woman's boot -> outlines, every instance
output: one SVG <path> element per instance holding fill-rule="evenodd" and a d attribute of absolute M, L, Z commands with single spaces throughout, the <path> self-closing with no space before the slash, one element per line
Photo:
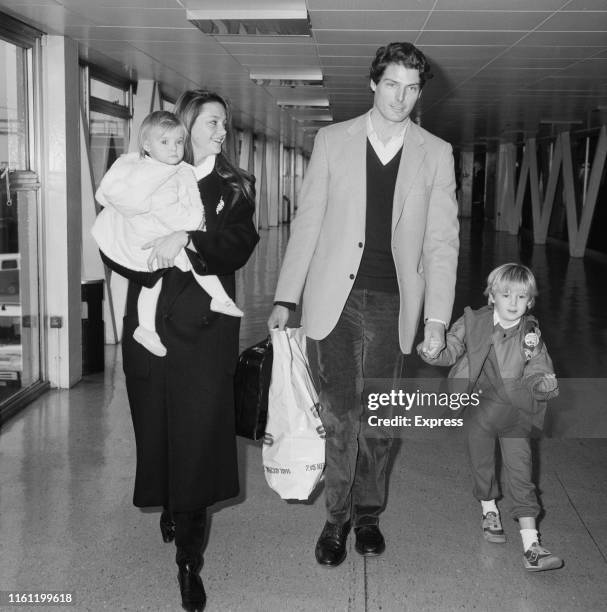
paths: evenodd
<path fill-rule="evenodd" d="M 202 611 L 206 603 L 206 595 L 202 581 L 199 574 L 203 564 L 202 552 L 204 541 L 206 522 L 206 509 L 195 512 L 174 513 L 175 527 L 176 561 L 179 569 L 178 574 L 178 580 L 180 588 L 183 608 L 190 612 Z"/>
<path fill-rule="evenodd" d="M 171 512 L 164 506 L 160 518 L 160 529 L 163 540 L 165 543 L 169 543 L 173 541 L 175 537 L 175 523 L 172 516 Z"/>

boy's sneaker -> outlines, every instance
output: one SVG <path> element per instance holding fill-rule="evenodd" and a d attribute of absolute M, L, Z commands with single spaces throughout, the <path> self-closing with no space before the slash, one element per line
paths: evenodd
<path fill-rule="evenodd" d="M 562 559 L 553 554 L 545 548 L 541 546 L 538 542 L 534 542 L 525 553 L 524 551 L 523 559 L 525 568 L 529 571 L 540 571 L 558 569 L 562 567 L 564 563 Z"/>
<path fill-rule="evenodd" d="M 499 515 L 491 510 L 490 512 L 483 516 L 482 523 L 483 534 L 485 539 L 490 542 L 497 543 L 506 543 L 506 537 L 502 527 L 501 521 Z"/>

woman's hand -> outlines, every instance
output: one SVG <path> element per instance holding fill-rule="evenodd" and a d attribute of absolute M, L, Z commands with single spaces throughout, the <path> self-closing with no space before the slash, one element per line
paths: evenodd
<path fill-rule="evenodd" d="M 147 261 L 149 270 L 153 271 L 157 269 L 171 267 L 174 265 L 174 260 L 177 255 L 188 243 L 189 237 L 186 231 L 177 231 L 162 237 L 161 237 L 147 243 L 142 246 L 143 249 L 152 249 Z"/>

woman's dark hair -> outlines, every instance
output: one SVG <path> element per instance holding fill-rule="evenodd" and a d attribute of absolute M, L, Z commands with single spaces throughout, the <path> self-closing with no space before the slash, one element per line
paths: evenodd
<path fill-rule="evenodd" d="M 192 164 L 194 160 L 190 134 L 193 126 L 201 112 L 204 104 L 215 102 L 221 104 L 225 110 L 227 121 L 226 130 L 231 129 L 231 110 L 227 100 L 217 93 L 205 90 L 188 90 L 181 95 L 175 103 L 174 114 L 181 119 L 186 128 L 187 132 L 185 147 L 184 161 Z M 255 205 L 254 178 L 243 170 L 234 166 L 222 152 L 216 156 L 215 169 L 220 176 L 225 180 L 232 189 L 235 195 L 245 197 L 251 204 Z"/>
<path fill-rule="evenodd" d="M 407 42 L 394 42 L 379 48 L 373 61 L 370 68 L 370 77 L 376 85 L 380 80 L 385 70 L 389 64 L 400 64 L 406 68 L 415 69 L 419 71 L 420 83 L 420 88 L 433 76 L 430 70 L 430 66 L 424 54 L 416 47 L 412 44 Z"/>

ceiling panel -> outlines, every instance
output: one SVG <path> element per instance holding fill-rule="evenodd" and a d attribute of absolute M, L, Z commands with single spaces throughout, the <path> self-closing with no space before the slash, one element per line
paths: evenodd
<path fill-rule="evenodd" d="M 567 4 L 567 0 L 507 0 L 507 3 L 502 0 L 438 0 L 434 9 L 441 10 L 492 10 L 525 11 L 554 11 Z M 508 8 L 505 9 L 506 4 Z"/>
<path fill-rule="evenodd" d="M 175 9 L 171 8 L 161 9 L 123 8 L 109 7 L 90 2 L 82 2 L 79 8 L 73 8 L 74 13 L 85 14 L 87 18 L 99 25 L 110 26 L 146 28 L 190 28 L 193 26 L 186 20 L 186 11 L 181 8 Z"/>
<path fill-rule="evenodd" d="M 321 56 L 320 59 L 321 65 L 329 67 L 330 66 L 355 67 L 368 70 L 370 65 L 370 61 L 368 57 L 359 56 L 355 57 L 349 57 Z"/>
<path fill-rule="evenodd" d="M 115 9 L 125 9 L 129 10 L 138 9 L 183 9 L 179 0 L 100 0 L 97 4 L 103 7 L 109 7 Z M 82 0 L 51 0 L 54 2 L 65 6 L 70 9 L 79 9 L 87 5 L 87 2 Z M 29 4 L 39 2 L 39 0 L 35 0 Z"/>
<path fill-rule="evenodd" d="M 86 18 L 79 14 L 68 11 L 63 7 L 56 4 L 41 5 L 26 3 L 22 0 L 18 4 L 14 3 L 10 3 L 6 8 L 8 14 L 24 21 L 48 33 L 63 34 L 66 26 L 96 25 L 91 19 Z M 4 1 L 0 3 L 0 7 L 5 7 Z"/>
<path fill-rule="evenodd" d="M 394 31 L 371 31 L 349 30 L 314 30 L 314 38 L 320 44 L 363 44 L 372 45 L 375 47 L 383 45 L 391 41 L 412 41 L 417 35 L 419 31 L 415 30 L 408 31 L 404 30 Z"/>
<path fill-rule="evenodd" d="M 566 46 L 562 47 L 558 46 L 536 46 L 529 44 L 528 39 L 524 39 L 515 46 L 507 50 L 503 57 L 530 58 L 559 58 L 575 60 L 583 58 L 590 57 L 600 54 L 603 50 L 607 50 L 607 42 L 602 46 Z"/>
<path fill-rule="evenodd" d="M 569 12 L 558 12 L 551 17 L 537 29 L 551 31 L 600 31 L 607 32 L 607 10 L 601 11 Z M 607 2 L 605 2 L 603 7 L 607 7 Z"/>
<path fill-rule="evenodd" d="M 503 68 L 514 69 L 557 69 L 564 68 L 579 60 L 573 59 L 549 58 L 521 57 L 513 57 L 510 55 L 505 54 L 491 62 L 491 69 L 498 70 Z"/>
<path fill-rule="evenodd" d="M 599 10 L 605 10 L 605 0 L 573 0 L 568 3 L 563 10 L 563 12 L 576 11 Z"/>
<path fill-rule="evenodd" d="M 233 55 L 249 55 L 258 54 L 266 56 L 269 55 L 281 55 L 310 56 L 317 57 L 317 47 L 312 42 L 284 44 L 278 41 L 274 43 L 243 43 L 235 41 L 233 42 L 223 42 L 221 45 Z"/>
<path fill-rule="evenodd" d="M 224 50 L 213 41 L 204 40 L 197 43 L 188 43 L 173 41 L 149 41 L 133 40 L 129 43 L 137 48 L 155 57 L 164 59 L 167 54 L 206 57 L 213 55 L 225 55 Z"/>
<path fill-rule="evenodd" d="M 320 56 L 326 55 L 329 56 L 352 56 L 365 57 L 370 64 L 378 46 L 374 44 L 366 44 L 361 43 L 357 44 L 316 44 Z"/>
<path fill-rule="evenodd" d="M 393 30 L 397 28 L 405 30 L 416 30 L 421 28 L 429 15 L 429 11 L 408 11 L 402 10 L 398 11 L 384 10 L 366 10 L 362 11 L 312 11 L 310 15 L 312 25 L 315 30 L 323 29 L 338 30 Z"/>
<path fill-rule="evenodd" d="M 592 109 L 607 107 L 607 0 L 381 0 L 210 0 L 0 0 L 0 9 L 51 34 L 64 34 L 78 40 L 81 58 L 123 76 L 158 79 L 164 91 L 174 98 L 185 88 L 206 87 L 218 90 L 233 101 L 236 122 L 275 138 L 282 134 L 290 142 L 311 143 L 319 124 L 316 112 L 279 108 L 276 100 L 309 101 L 322 95 L 328 98 L 334 120 L 343 120 L 366 111 L 372 103 L 368 69 L 377 48 L 393 40 L 407 40 L 416 43 L 428 56 L 435 77 L 426 85 L 419 109 L 423 124 L 459 146 L 472 144 L 475 139 L 512 139 L 524 131 L 534 133 L 542 117 L 601 119 Z M 312 37 L 208 36 L 187 22 L 186 10 L 267 9 L 278 2 L 282 8 L 308 6 L 312 25 Z M 249 79 L 249 69 L 279 71 L 304 67 L 322 69 L 324 88 L 259 86 Z"/>
<path fill-rule="evenodd" d="M 182 28 L 168 28 L 164 27 L 150 28 L 122 27 L 113 26 L 82 28 L 77 29 L 68 27 L 66 31 L 66 35 L 85 40 L 91 41 L 91 47 L 95 44 L 94 40 L 125 40 L 131 42 L 144 41 L 167 42 L 176 42 L 209 45 L 218 45 L 211 37 L 206 37 L 194 26 L 188 27 L 187 25 Z"/>
<path fill-rule="evenodd" d="M 327 76 L 348 76 L 355 77 L 365 75 L 366 77 L 369 73 L 369 68 L 357 67 L 356 66 L 340 67 L 327 66 L 323 70 L 323 74 Z"/>
<path fill-rule="evenodd" d="M 377 9 L 379 4 L 382 10 L 431 10 L 436 2 L 436 0 L 381 0 L 381 2 L 375 2 L 371 0 L 307 0 L 307 4 L 310 12 L 317 10 L 345 10 L 347 11 Z"/>
<path fill-rule="evenodd" d="M 318 68 L 317 56 L 304 56 L 280 54 L 270 55 L 242 54 L 231 54 L 241 65 L 248 67 L 254 67 L 258 68 L 266 66 L 271 68 L 278 67 L 283 67 L 286 69 L 289 67 L 303 67 Z"/>
<path fill-rule="evenodd" d="M 482 46 L 462 45 L 453 46 L 446 44 L 438 44 L 434 45 L 424 44 L 420 44 L 421 49 L 428 57 L 440 62 L 444 62 L 456 60 L 467 60 L 488 61 L 498 56 L 509 48 L 503 45 L 486 45 Z"/>
<path fill-rule="evenodd" d="M 51 6 L 58 7 L 60 3 L 55 0 L 32 0 L 26 3 L 30 6 Z M 8 8 L 18 8 L 23 6 L 25 0 L 5 0 L 2 2 L 2 6 Z"/>
<path fill-rule="evenodd" d="M 426 31 L 421 32 L 419 36 L 415 41 L 415 44 L 422 45 L 467 45 L 471 44 L 481 46 L 509 45 L 519 40 L 524 33 L 515 31 Z"/>
<path fill-rule="evenodd" d="M 607 32 L 580 32 L 582 31 L 570 32 L 566 31 L 554 32 L 535 31 L 531 33 L 526 37 L 525 42 L 530 45 L 567 46 L 607 46 Z"/>
<path fill-rule="evenodd" d="M 448 11 L 438 11 L 434 10 L 430 16 L 425 28 L 427 30 L 460 30 L 467 31 L 480 30 L 493 31 L 502 30 L 527 31 L 534 28 L 552 14 L 549 12 L 500 10 L 502 11 L 470 11 L 466 10 Z"/>

